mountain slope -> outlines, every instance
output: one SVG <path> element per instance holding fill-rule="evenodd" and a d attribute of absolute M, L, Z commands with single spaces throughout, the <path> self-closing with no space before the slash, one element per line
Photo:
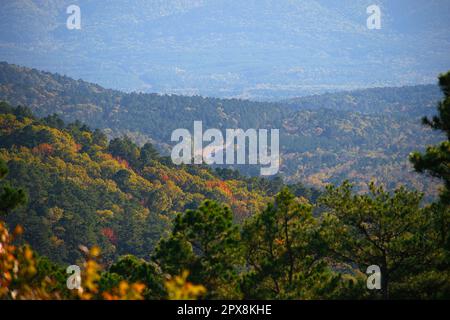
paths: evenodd
<path fill-rule="evenodd" d="M 420 116 L 432 113 L 440 96 L 434 86 L 425 86 L 398 88 L 384 88 L 331 95 L 306 97 L 295 101 L 294 105 L 286 105 L 279 103 L 260 103 L 234 99 L 224 100 L 214 98 L 171 96 L 166 95 L 127 93 L 105 89 L 95 84 L 4 63 L 0 63 L 0 99 L 15 105 L 20 104 L 29 106 L 39 116 L 56 113 L 68 121 L 80 120 L 95 128 L 103 129 L 111 137 L 126 134 L 141 144 L 149 139 L 165 154 L 173 144 L 170 140 L 171 131 L 180 128 L 192 129 L 194 120 L 202 120 L 205 128 L 218 128 L 222 130 L 229 128 L 280 128 L 281 173 L 288 181 L 301 181 L 320 188 L 328 183 L 340 183 L 347 178 L 361 186 L 367 181 L 376 180 L 392 188 L 401 183 L 413 186 L 429 195 L 435 194 L 438 184 L 434 180 L 419 178 L 413 171 L 407 159 L 410 152 L 423 149 L 425 145 L 432 144 L 442 139 L 439 135 L 423 127 L 420 122 Z M 258 174 L 260 167 L 246 166 L 240 169 L 249 174 Z"/>
<path fill-rule="evenodd" d="M 115 140 L 108 145 L 106 137 L 97 130 L 93 131 L 81 123 L 65 124 L 58 118 L 53 116 L 42 119 L 34 118 L 26 108 L 13 108 L 2 102 L 0 106 L 0 158 L 7 163 L 10 170 L 5 180 L 0 183 L 1 188 L 7 183 L 23 188 L 29 198 L 26 206 L 18 209 L 5 218 L 10 225 L 20 224 L 27 230 L 26 239 L 39 252 L 58 262 L 72 263 L 83 257 L 77 245 L 100 246 L 106 260 L 111 261 L 124 254 L 132 254 L 148 258 L 158 241 L 168 230 L 176 214 L 190 208 L 196 208 L 204 199 L 214 199 L 229 206 L 233 211 L 235 221 L 240 221 L 263 208 L 271 195 L 279 191 L 282 182 L 243 178 L 234 173 L 216 172 L 203 166 L 176 167 L 167 159 L 156 154 L 148 145 L 139 148 L 128 140 Z M 294 189 L 298 196 L 308 197 L 314 193 L 298 184 Z"/>

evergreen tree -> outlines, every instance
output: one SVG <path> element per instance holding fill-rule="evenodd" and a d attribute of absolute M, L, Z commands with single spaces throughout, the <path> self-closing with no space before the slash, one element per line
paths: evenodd
<path fill-rule="evenodd" d="M 143 147 L 141 148 L 140 152 L 140 156 L 139 160 L 141 168 L 151 164 L 153 160 L 154 161 L 159 159 L 159 155 L 157 151 L 151 143 L 145 143 Z"/>
<path fill-rule="evenodd" d="M 105 289 L 116 286 L 120 282 L 114 279 L 125 280 L 131 282 L 139 282 L 145 284 L 146 288 L 144 291 L 144 297 L 147 299 L 161 299 L 166 295 L 163 285 L 163 279 L 155 264 L 136 257 L 132 255 L 127 255 L 119 258 L 119 260 L 112 265 L 107 273 L 103 274 L 100 282 L 105 285 Z M 113 279 L 113 281 L 109 280 Z"/>
<path fill-rule="evenodd" d="M 26 196 L 23 190 L 13 188 L 7 183 L 3 185 L 2 190 L 0 194 L 0 215 L 5 215 L 18 206 L 26 203 Z M 8 173 L 8 169 L 6 163 L 0 158 L 0 180 L 4 178 Z"/>
<path fill-rule="evenodd" d="M 365 273 L 368 266 L 377 265 L 381 272 L 381 290 L 385 299 L 390 298 L 390 285 L 398 285 L 408 277 L 417 273 L 425 266 L 429 266 L 437 254 L 435 250 L 435 241 L 430 210 L 420 207 L 421 195 L 416 192 L 408 191 L 402 187 L 398 189 L 392 194 L 386 191 L 381 187 L 376 187 L 372 182 L 369 194 L 353 194 L 351 186 L 347 181 L 340 187 L 329 186 L 319 202 L 324 208 L 321 236 L 325 241 L 331 256 L 338 261 L 359 267 L 361 272 Z"/>
<path fill-rule="evenodd" d="M 338 280 L 328 269 L 321 255 L 321 246 L 318 238 L 319 224 L 312 214 L 312 206 L 294 197 L 286 187 L 275 198 L 275 202 L 268 205 L 266 209 L 249 220 L 244 227 L 242 236 L 247 264 L 249 271 L 244 275 L 242 286 L 245 298 L 255 299 L 301 299 L 325 297 L 327 293 L 331 294 L 337 284 Z"/>
<path fill-rule="evenodd" d="M 114 156 L 127 161 L 131 166 L 136 167 L 138 163 L 140 152 L 139 148 L 129 137 L 125 136 L 122 138 L 116 138 L 110 141 L 108 148 L 108 151 Z"/>
<path fill-rule="evenodd" d="M 237 227 L 234 223 L 231 211 L 228 207 L 220 205 L 214 201 L 206 200 L 195 210 L 188 210 L 183 214 L 177 216 L 170 238 L 161 240 L 154 257 L 164 272 L 174 275 L 179 275 L 186 270 L 190 272 L 189 281 L 201 284 L 206 287 L 209 298 L 236 298 L 237 276 L 237 267 L 239 263 L 239 255 L 237 251 L 239 235 Z"/>
<path fill-rule="evenodd" d="M 411 154 L 410 159 L 413 164 L 417 172 L 426 172 L 435 177 L 442 179 L 445 184 L 440 196 L 440 202 L 432 204 L 430 209 L 433 213 L 433 218 L 434 228 L 437 234 L 435 241 L 438 250 L 443 253 L 435 264 L 435 268 L 442 271 L 439 275 L 440 280 L 444 279 L 448 281 L 449 277 L 450 263 L 450 71 L 439 76 L 439 84 L 444 96 L 438 105 L 438 114 L 430 119 L 424 116 L 423 123 L 435 130 L 443 131 L 447 139 L 439 144 L 434 146 L 427 147 L 426 152 L 422 154 L 418 152 Z M 450 289 L 450 285 L 444 283 L 444 287 L 442 290 L 448 298 Z M 435 283 L 434 290 L 435 292 L 439 281 L 432 279 Z"/>
<path fill-rule="evenodd" d="M 410 158 L 415 168 L 419 172 L 427 172 L 433 176 L 443 179 L 445 188 L 441 195 L 441 199 L 444 205 L 450 205 L 450 71 L 445 74 L 440 75 L 439 80 L 439 84 L 444 96 L 443 100 L 438 105 L 438 114 L 431 119 L 427 118 L 428 117 L 423 118 L 423 123 L 433 129 L 443 131 L 448 139 L 435 146 L 429 146 L 424 154 L 417 152 L 413 153 Z"/>

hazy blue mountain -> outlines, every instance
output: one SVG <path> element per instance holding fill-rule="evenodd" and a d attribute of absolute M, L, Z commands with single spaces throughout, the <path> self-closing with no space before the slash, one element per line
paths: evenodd
<path fill-rule="evenodd" d="M 107 87 L 129 91 L 193 94 L 223 97 L 237 97 L 261 99 L 285 98 L 328 91 L 350 90 L 364 87 L 397 86 L 433 83 L 438 73 L 450 69 L 450 40 L 448 36 L 450 28 L 450 2 L 445 0 L 397 0 L 393 1 L 371 0 L 248 0 L 244 1 L 230 0 L 114 0 L 106 2 L 93 0 L 16 0 L 3 3 L 0 13 L 0 60 L 60 73 L 94 82 Z M 382 9 L 382 30 L 369 30 L 366 26 L 366 7 L 377 3 Z M 81 9 L 81 30 L 67 30 L 66 25 L 66 9 L 69 4 L 78 4 Z"/>
<path fill-rule="evenodd" d="M 350 91 L 345 91 L 334 93 L 327 93 L 290 99 L 284 102 L 296 110 L 316 110 L 325 108 L 340 111 L 354 111 L 368 114 L 385 115 L 393 115 L 399 117 L 412 118 L 414 117 L 421 118 L 426 115 L 430 116 L 435 114 L 436 108 L 436 102 L 442 98 L 442 93 L 437 85 L 415 85 L 417 86 L 372 88 Z"/>

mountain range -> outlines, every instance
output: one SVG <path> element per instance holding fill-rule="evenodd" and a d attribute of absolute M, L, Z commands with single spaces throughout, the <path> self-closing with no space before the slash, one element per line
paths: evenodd
<path fill-rule="evenodd" d="M 0 60 L 80 78 L 110 88 L 126 91 L 150 92 L 264 100 L 277 100 L 312 94 L 372 87 L 399 86 L 434 83 L 437 74 L 450 68 L 450 41 L 448 37 L 450 2 L 443 0 L 375 0 L 346 0 L 342 1 L 312 0 L 111 0 L 106 3 L 93 0 L 18 0 L 3 2 L 0 14 Z M 79 5 L 81 12 L 81 30 L 70 30 L 66 27 L 67 7 L 72 4 Z M 367 29 L 367 6 L 378 5 L 381 11 L 381 30 Z"/>
<path fill-rule="evenodd" d="M 0 66 L 0 99 L 12 104 L 28 106 L 38 117 L 55 113 L 68 122 L 79 120 L 94 128 L 102 129 L 110 138 L 126 135 L 140 145 L 150 141 L 164 154 L 168 154 L 173 144 L 170 139 L 172 131 L 179 128 L 192 129 L 194 121 L 201 120 L 205 128 L 280 129 L 281 175 L 288 182 L 301 182 L 319 189 L 329 183 L 340 183 L 345 180 L 349 180 L 362 190 L 368 181 L 374 181 L 385 184 L 390 190 L 401 184 L 412 186 L 430 197 L 436 195 L 439 185 L 434 179 L 421 177 L 413 171 L 408 159 L 410 153 L 442 140 L 442 136 L 422 126 L 420 117 L 434 114 L 437 103 L 442 96 L 436 85 L 424 85 L 405 87 L 379 88 L 304 97 L 277 103 L 260 102 L 238 99 L 226 99 L 138 93 L 128 93 L 104 88 L 99 85 L 55 74 L 10 64 L 3 62 Z M 247 165 L 239 167 L 243 174 L 257 175 L 260 167 Z"/>

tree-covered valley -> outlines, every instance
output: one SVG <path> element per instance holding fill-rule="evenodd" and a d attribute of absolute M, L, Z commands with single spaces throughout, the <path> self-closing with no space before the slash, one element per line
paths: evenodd
<path fill-rule="evenodd" d="M 437 86 L 430 85 L 394 88 L 382 88 L 306 97 L 275 103 L 254 102 L 246 100 L 135 93 L 127 93 L 103 88 L 97 85 L 63 76 L 17 66 L 6 63 L 0 63 L 0 99 L 15 105 L 26 105 L 38 116 L 45 116 L 55 113 L 68 122 L 79 120 L 95 129 L 101 129 L 110 138 L 126 135 L 140 146 L 149 140 L 162 154 L 167 155 L 171 147 L 170 136 L 173 130 L 180 128 L 192 129 L 194 120 L 202 120 L 205 127 L 222 129 L 229 128 L 275 128 L 280 129 L 281 175 L 287 182 L 299 182 L 315 188 L 322 188 L 329 183 L 338 184 L 347 179 L 354 183 L 357 189 L 368 190 L 364 186 L 371 181 L 377 181 L 392 190 L 402 183 L 425 193 L 428 200 L 436 197 L 439 182 L 416 174 L 407 160 L 409 153 L 419 150 L 442 139 L 442 135 L 421 125 L 420 120 L 422 116 L 435 114 L 435 104 L 442 96 Z M 241 173 L 253 175 L 258 174 L 258 166 L 243 166 Z"/>
<path fill-rule="evenodd" d="M 440 75 L 439 82 L 441 93 L 426 87 L 389 89 L 401 92 L 382 100 L 383 112 L 349 111 L 350 100 L 373 99 L 374 91 L 313 97 L 307 109 L 298 100 L 281 103 L 264 103 L 196 97 L 164 96 L 112 91 L 82 81 L 3 63 L 0 70 L 0 160 L 0 298 L 7 299 L 372 299 L 448 299 L 450 295 L 450 174 L 450 117 L 450 73 Z M 282 180 L 287 171 L 286 161 L 281 175 L 269 179 L 249 176 L 228 168 L 214 168 L 203 165 L 174 165 L 166 154 L 168 130 L 177 127 L 189 127 L 196 116 L 212 127 L 283 127 L 285 131 L 281 144 L 286 144 L 282 158 L 298 143 L 303 143 L 292 158 L 309 151 L 312 164 L 327 166 L 327 174 L 340 181 L 336 184 L 289 182 L 298 176 Z M 344 161 L 344 156 L 359 158 L 347 166 L 357 173 L 331 171 L 333 161 L 320 153 L 322 149 L 337 153 L 335 161 Z M 382 277 L 381 290 L 368 290 L 366 269 L 374 265 L 379 266 Z M 70 290 L 66 269 L 68 265 L 82 266 L 83 271 L 79 290 Z M 333 100 L 342 108 L 318 109 L 313 106 L 314 98 L 321 105 Z M 436 196 L 427 198 L 420 190 L 434 187 Z M 416 99 L 413 92 L 417 90 L 423 98 L 430 91 L 430 100 Z M 397 111 L 403 93 L 411 98 Z M 308 143 L 319 145 L 315 154 L 308 148 Z M 391 164 L 409 168 L 404 173 Z M 304 155 L 300 163 L 308 164 Z M 372 162 L 365 158 L 370 153 Z"/>

